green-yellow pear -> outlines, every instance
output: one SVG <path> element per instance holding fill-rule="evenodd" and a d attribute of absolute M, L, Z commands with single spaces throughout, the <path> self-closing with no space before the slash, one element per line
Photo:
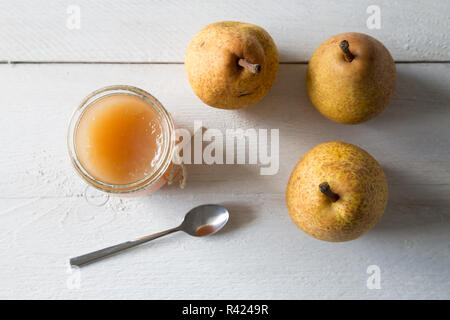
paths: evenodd
<path fill-rule="evenodd" d="M 391 55 L 382 43 L 369 35 L 358 33 L 343 33 L 332 37 L 324 42 L 316 49 L 309 62 L 307 70 L 306 85 L 309 96 L 313 104 L 325 117 L 336 122 L 347 124 L 358 124 L 373 118 L 385 109 L 394 92 L 396 84 L 396 67 Z"/>
<path fill-rule="evenodd" d="M 257 102 L 268 93 L 276 77 L 278 69 L 278 54 L 276 46 L 270 35 L 261 27 L 247 23 L 226 21 L 214 23 L 206 26 L 197 33 L 189 44 L 185 56 L 185 65 L 190 85 L 198 97 L 205 103 L 216 108 L 231 109 L 244 108 Z"/>
<path fill-rule="evenodd" d="M 299 228 L 311 236 L 321 240 L 337 242 L 356 239 L 373 227 L 382 216 L 388 199 L 388 187 L 384 172 L 376 160 L 364 150 L 352 144 L 341 142 L 327 142 L 319 145 L 307 152 L 302 159 L 298 162 L 291 175 L 287 186 L 286 195 L 287 208 L 291 218 Z"/>

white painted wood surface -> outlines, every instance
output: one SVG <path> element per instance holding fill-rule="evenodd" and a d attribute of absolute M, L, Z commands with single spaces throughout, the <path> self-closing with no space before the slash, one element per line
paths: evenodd
<path fill-rule="evenodd" d="M 0 165 L 0 298 L 201 298 L 356 298 L 450 298 L 450 64 L 446 63 L 398 63 L 398 87 L 393 100 L 385 112 L 373 120 L 357 126 L 346 126 L 333 123 L 323 117 L 313 108 L 305 93 L 305 64 L 281 64 L 277 81 L 268 96 L 258 104 L 245 110 L 227 112 L 207 107 L 194 95 L 188 84 L 183 64 L 4 64 L 0 65 L 1 150 Z M 105 27 L 90 28 L 84 21 L 79 37 L 64 30 L 66 5 L 59 1 L 48 5 L 49 14 L 32 1 L 2 2 L 0 6 L 0 60 L 27 61 L 140 61 L 147 60 L 180 62 L 191 35 L 204 24 L 217 20 L 236 19 L 259 23 L 272 33 L 279 46 L 283 61 L 304 61 L 322 40 L 344 30 L 365 31 L 365 2 L 313 2 L 299 5 L 294 1 L 261 4 L 267 10 L 254 10 L 251 15 L 243 14 L 235 3 L 179 2 L 130 2 L 129 6 L 113 2 L 92 4 L 88 20 L 102 22 Z M 258 165 L 190 165 L 188 186 L 184 191 L 171 186 L 147 197 L 132 199 L 112 198 L 104 207 L 94 207 L 83 198 L 85 185 L 72 169 L 66 150 L 66 129 L 71 113 L 83 97 L 96 88 L 110 84 L 128 84 L 138 86 L 154 94 L 173 115 L 178 125 L 192 130 L 193 120 L 202 120 L 207 128 L 280 128 L 280 170 L 276 176 L 260 176 Z M 328 140 L 341 140 L 360 145 L 380 161 L 388 176 L 390 195 L 387 211 L 379 224 L 365 236 L 353 242 L 336 244 L 317 241 L 298 231 L 285 210 L 284 191 L 291 170 L 302 155 L 317 144 Z M 381 1 L 382 17 L 386 16 L 381 30 L 370 32 L 384 41 L 398 60 L 448 60 L 448 2 L 421 3 L 401 1 L 391 4 Z M 230 223 L 223 232 L 209 238 L 197 239 L 177 234 L 99 263 L 81 269 L 81 288 L 70 290 L 67 259 L 72 256 L 166 228 L 178 223 L 189 208 L 205 202 L 223 203 L 231 209 Z M 368 265 L 378 265 L 381 270 L 381 290 L 369 290 L 366 285 Z M 358 23 L 342 24 L 336 18 L 339 12 L 362 20 Z M 170 37 L 149 31 L 164 29 L 172 31 Z M 425 51 L 405 47 L 429 43 Z M 397 25 L 389 27 L 388 17 L 397 17 Z M 53 18 L 62 10 L 59 28 Z M 10 23 L 19 13 L 23 23 Z M 135 38 L 129 38 L 131 30 L 141 30 Z M 116 17 L 121 17 L 120 27 L 115 25 Z M 29 21 L 40 21 L 31 28 Z M 406 25 L 409 33 L 409 43 L 406 39 Z M 114 36 L 119 34 L 124 46 Z"/>
<path fill-rule="evenodd" d="M 394 59 L 403 61 L 432 60 L 450 60 L 449 15 L 450 1 L 430 1 L 416 0 L 412 1 L 370 0 L 339 1 L 319 0 L 312 1 L 278 0 L 245 1 L 237 0 L 216 1 L 206 0 L 160 0 L 156 1 L 136 0 L 76 0 L 56 0 L 48 1 L 18 0 L 12 1 L 0 0 L 0 61 L 76 61 L 183 62 L 185 50 L 190 40 L 197 31 L 207 24 L 224 20 L 244 21 L 257 24 L 265 28 L 273 37 L 280 51 L 280 61 L 285 62 L 306 62 L 319 44 L 334 34 L 351 31 L 368 33 L 378 38 L 390 49 Z M 368 6 L 376 4 L 381 8 L 381 29 L 368 30 L 366 24 L 369 15 L 366 11 Z M 74 26 L 71 17 L 78 9 L 80 13 L 80 29 L 68 29 L 66 25 Z"/>

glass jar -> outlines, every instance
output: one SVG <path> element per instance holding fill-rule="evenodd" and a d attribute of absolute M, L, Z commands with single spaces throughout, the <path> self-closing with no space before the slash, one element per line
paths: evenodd
<path fill-rule="evenodd" d="M 169 180 L 170 172 L 173 168 L 172 160 L 175 150 L 175 132 L 173 119 L 168 112 L 157 99 L 150 94 L 141 89 L 135 87 L 123 85 L 116 85 L 102 88 L 93 92 L 84 99 L 74 113 L 70 122 L 67 139 L 68 149 L 71 160 L 78 174 L 90 185 L 104 192 L 115 194 L 134 196 L 151 193 L 159 189 Z M 162 148 L 158 160 L 150 172 L 140 179 L 134 182 L 125 184 L 112 184 L 95 177 L 83 166 L 77 153 L 76 140 L 76 136 L 80 121 L 88 108 L 100 100 L 115 95 L 129 95 L 143 99 L 156 114 L 160 123 L 162 138 Z"/>

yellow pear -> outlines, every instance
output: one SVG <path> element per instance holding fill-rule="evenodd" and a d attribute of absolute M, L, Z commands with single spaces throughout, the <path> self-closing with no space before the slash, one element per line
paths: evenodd
<path fill-rule="evenodd" d="M 278 69 L 278 55 L 276 46 L 270 35 L 261 27 L 247 23 L 226 21 L 210 24 L 199 31 L 190 42 L 185 55 L 185 65 L 190 85 L 198 97 L 205 103 L 216 108 L 231 109 L 244 108 L 257 102 L 268 93 L 276 77 Z"/>
<path fill-rule="evenodd" d="M 319 145 L 311 150 L 298 162 L 291 175 L 287 186 L 286 195 L 287 208 L 291 218 L 299 228 L 311 236 L 321 240 L 337 242 L 356 239 L 373 227 L 381 217 L 385 209 L 388 197 L 388 187 L 384 172 L 376 160 L 364 150 L 352 144 L 341 142 L 328 142 Z"/>
<path fill-rule="evenodd" d="M 393 95 L 396 84 L 396 69 L 395 64 L 389 52 L 382 43 L 369 35 L 358 33 L 343 33 L 332 37 L 321 44 L 315 51 L 308 64 L 306 83 L 308 94 L 313 104 L 325 117 L 336 122 L 347 124 L 357 124 L 368 120 L 374 117 L 384 110 Z"/>

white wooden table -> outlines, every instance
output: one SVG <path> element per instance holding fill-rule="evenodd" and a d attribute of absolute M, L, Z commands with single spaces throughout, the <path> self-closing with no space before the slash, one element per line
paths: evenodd
<path fill-rule="evenodd" d="M 0 175 L 0 298 L 149 298 L 153 299 L 188 298 L 284 299 L 313 298 L 450 298 L 450 3 L 446 1 L 242 1 L 89 1 L 83 0 L 65 1 L 0 0 L 0 129 Z M 178 125 L 192 130 L 194 120 L 203 120 L 204 126 L 224 130 L 229 128 L 280 128 L 280 170 L 275 176 L 260 176 L 258 165 L 190 165 L 188 185 L 184 191 L 172 186 L 146 197 L 130 199 L 113 198 L 103 207 L 95 207 L 82 196 L 86 185 L 73 171 L 66 150 L 66 130 L 71 113 L 83 97 L 95 89 L 109 84 L 127 84 L 141 87 L 156 96 L 173 115 Z M 390 195 L 387 211 L 379 224 L 362 238 L 348 243 L 328 243 L 315 240 L 300 231 L 291 221 L 285 207 L 284 191 L 289 175 L 296 162 L 309 149 L 323 141 L 344 140 L 362 146 L 381 163 L 388 176 Z M 225 111 L 207 107 L 194 95 L 187 81 L 183 64 L 185 48 L 194 34 L 206 24 L 221 20 L 237 20 L 258 24 L 270 32 L 279 48 L 281 63 L 277 80 L 268 96 L 256 105 L 242 111 Z M 388 109 L 374 120 L 354 127 L 329 122 L 314 109 L 307 97 L 305 87 L 306 63 L 316 47 L 329 36 L 346 31 L 364 32 L 375 36 L 387 46 L 398 63 L 398 88 Z M 199 239 L 177 234 L 71 273 L 67 261 L 69 257 L 174 226 L 192 206 L 209 202 L 224 203 L 231 211 L 230 223 L 223 232 L 209 238 Z M 381 29 L 368 29 L 366 8 L 374 3 L 381 9 Z M 382 289 L 371 289 L 366 285 L 369 265 L 379 266 Z M 71 19 L 79 8 L 81 25 L 78 30 Z"/>

